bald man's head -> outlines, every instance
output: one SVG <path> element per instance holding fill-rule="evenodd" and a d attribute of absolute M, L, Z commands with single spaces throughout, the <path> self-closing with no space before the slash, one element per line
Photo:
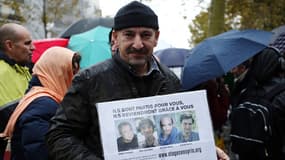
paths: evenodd
<path fill-rule="evenodd" d="M 34 47 L 32 43 L 32 39 L 29 31 L 23 26 L 18 24 L 12 23 L 8 23 L 3 25 L 0 27 L 0 50 L 4 52 L 7 56 L 15 61 L 19 64 L 25 64 L 31 61 L 32 52 L 34 49 Z"/>

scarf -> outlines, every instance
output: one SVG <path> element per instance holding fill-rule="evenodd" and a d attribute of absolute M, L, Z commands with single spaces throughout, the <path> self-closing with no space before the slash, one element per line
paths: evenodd
<path fill-rule="evenodd" d="M 74 52 L 66 48 L 60 47 L 52 47 L 45 51 L 35 65 L 33 69 L 33 75 L 37 75 L 43 87 L 36 86 L 32 87 L 30 91 L 21 99 L 18 105 L 10 117 L 5 129 L 3 133 L 0 134 L 0 137 L 5 137 L 9 139 L 12 137 L 15 125 L 17 121 L 20 116 L 29 105 L 35 99 L 43 96 L 47 96 L 53 99 L 57 102 L 60 103 L 64 96 L 68 88 L 71 84 L 72 79 L 73 75 L 72 64 L 72 59 Z"/>
<path fill-rule="evenodd" d="M 176 143 L 176 138 L 178 134 L 178 132 L 177 128 L 173 127 L 171 131 L 171 133 L 165 140 L 163 137 L 163 133 L 160 134 L 159 139 L 159 144 L 162 145 L 167 145 Z"/>

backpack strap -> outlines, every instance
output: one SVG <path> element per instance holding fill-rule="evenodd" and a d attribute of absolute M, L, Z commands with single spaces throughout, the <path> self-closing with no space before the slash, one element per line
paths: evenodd
<path fill-rule="evenodd" d="M 265 94 L 265 98 L 271 102 L 276 95 L 278 95 L 283 91 L 285 91 L 285 83 L 280 83 L 276 85 Z"/>

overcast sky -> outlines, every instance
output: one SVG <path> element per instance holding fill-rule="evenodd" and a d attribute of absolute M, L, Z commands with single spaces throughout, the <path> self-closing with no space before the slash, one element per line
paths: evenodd
<path fill-rule="evenodd" d="M 199 5 L 197 0 L 187 0 L 189 1 L 183 8 L 180 0 L 151 0 L 153 1 L 144 3 L 148 5 L 155 11 L 159 18 L 160 36 L 158 47 L 155 50 L 161 49 L 166 47 L 189 48 L 188 40 L 190 36 L 190 32 L 189 31 L 188 26 L 191 21 L 201 10 L 201 4 Z M 132 0 L 100 0 L 100 7 L 102 10 L 102 16 L 114 16 L 118 9 Z M 203 8 L 206 8 L 208 5 L 210 0 L 206 0 L 202 5 Z M 187 15 L 187 19 L 183 19 L 183 15 Z"/>

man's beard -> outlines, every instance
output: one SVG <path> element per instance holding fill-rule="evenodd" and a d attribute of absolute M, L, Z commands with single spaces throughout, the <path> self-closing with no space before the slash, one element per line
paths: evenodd
<path fill-rule="evenodd" d="M 129 60 L 129 64 L 132 66 L 144 66 L 147 62 L 147 58 L 142 58 L 138 59 L 131 59 Z"/>

